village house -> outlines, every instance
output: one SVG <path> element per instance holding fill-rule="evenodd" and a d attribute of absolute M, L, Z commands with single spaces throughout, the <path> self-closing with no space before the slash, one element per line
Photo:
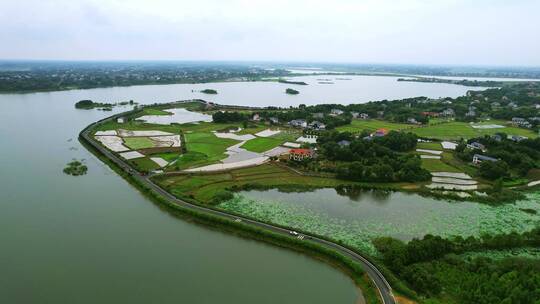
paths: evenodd
<path fill-rule="evenodd" d="M 357 112 L 351 112 L 352 117 L 353 119 L 357 119 L 359 117 L 359 113 Z"/>
<path fill-rule="evenodd" d="M 492 108 L 496 108 L 500 107 L 501 104 L 498 102 L 492 102 L 491 105 Z"/>
<path fill-rule="evenodd" d="M 274 117 L 270 117 L 269 120 L 272 124 L 278 124 L 279 122 L 278 118 Z"/>
<path fill-rule="evenodd" d="M 360 113 L 359 116 L 359 118 L 365 120 L 369 119 L 369 115 L 366 113 Z"/>
<path fill-rule="evenodd" d="M 414 118 L 408 118 L 407 121 L 407 123 L 412 124 L 418 124 L 419 122 Z"/>
<path fill-rule="evenodd" d="M 313 121 L 308 125 L 309 127 L 310 128 L 314 130 L 325 130 L 326 127 L 324 123 L 317 121 Z"/>
<path fill-rule="evenodd" d="M 513 135 L 510 137 L 510 141 L 511 140 L 515 142 L 519 142 L 528 138 L 524 136 L 514 135 Z"/>
<path fill-rule="evenodd" d="M 490 137 L 492 138 L 492 139 L 498 142 L 500 142 L 504 139 L 503 138 L 500 134 L 496 134 Z"/>
<path fill-rule="evenodd" d="M 332 109 L 330 115 L 335 116 L 341 115 L 345 112 L 339 109 Z"/>
<path fill-rule="evenodd" d="M 310 159 L 314 157 L 314 151 L 310 149 L 290 149 L 289 152 L 289 159 L 297 161 L 301 161 L 306 159 Z"/>
<path fill-rule="evenodd" d="M 484 152 L 486 151 L 486 147 L 482 144 L 478 142 L 472 142 L 468 144 L 467 143 L 467 148 L 471 149 L 472 150 L 482 150 L 480 151 Z"/>
<path fill-rule="evenodd" d="M 288 124 L 294 127 L 302 128 L 306 128 L 307 126 L 307 121 L 303 119 L 294 119 L 296 120 L 291 120 Z"/>
<path fill-rule="evenodd" d="M 319 118 L 320 119 L 324 118 L 324 113 L 318 112 L 320 113 L 314 113 L 311 115 L 315 118 Z"/>
<path fill-rule="evenodd" d="M 469 106 L 468 111 L 465 115 L 468 117 L 475 117 L 476 115 L 476 111 L 475 113 L 476 107 L 474 106 Z"/>
<path fill-rule="evenodd" d="M 485 161 L 489 161 L 494 162 L 498 161 L 497 159 L 490 157 L 478 154 L 474 154 L 472 162 L 473 164 L 478 165 L 482 162 Z"/>
<path fill-rule="evenodd" d="M 540 109 L 540 104 L 535 104 L 535 109 Z"/>
<path fill-rule="evenodd" d="M 440 116 L 448 117 L 452 117 L 455 116 L 455 111 L 453 109 L 449 108 L 448 108 L 444 110 L 440 113 Z"/>
<path fill-rule="evenodd" d="M 514 102 L 510 102 L 507 106 L 513 109 L 519 108 L 518 107 L 518 105 Z"/>
<path fill-rule="evenodd" d="M 255 121 L 260 121 L 260 118 L 259 113 L 258 115 L 257 113 L 253 115 L 252 120 Z"/>
<path fill-rule="evenodd" d="M 118 119 L 117 117 L 117 123 L 122 124 L 126 121 L 125 120 L 123 117 L 119 117 Z"/>
<path fill-rule="evenodd" d="M 529 128 L 533 127 L 532 126 L 525 118 L 517 117 L 513 117 L 512 120 L 512 125 L 520 127 Z"/>
<path fill-rule="evenodd" d="M 346 140 L 342 140 L 337 143 L 340 147 L 348 147 L 351 143 L 350 141 Z"/>
<path fill-rule="evenodd" d="M 377 137 L 382 137 L 387 135 L 388 134 L 388 130 L 384 128 L 379 128 L 381 129 L 377 129 L 373 134 L 372 132 L 372 136 Z"/>
<path fill-rule="evenodd" d="M 421 115 L 428 117 L 439 117 L 439 113 L 435 112 L 429 112 L 425 111 L 427 112 L 422 112 Z"/>

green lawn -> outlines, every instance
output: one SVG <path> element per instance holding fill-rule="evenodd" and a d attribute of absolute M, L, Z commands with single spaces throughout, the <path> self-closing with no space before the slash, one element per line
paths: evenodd
<path fill-rule="evenodd" d="M 423 137 L 447 140 L 454 140 L 462 138 L 471 138 L 486 135 L 491 135 L 502 132 L 511 135 L 519 135 L 531 138 L 538 137 L 535 133 L 530 130 L 511 126 L 505 126 L 505 128 L 487 129 L 477 129 L 472 127 L 469 123 L 463 122 L 457 122 L 449 122 L 417 128 L 411 131 L 419 136 Z M 487 121 L 477 124 L 494 124 L 505 125 L 505 123 L 500 121 Z"/>
<path fill-rule="evenodd" d="M 225 151 L 228 147 L 238 143 L 238 141 L 231 139 L 218 138 L 213 133 L 205 132 L 194 132 L 185 134 L 187 153 L 180 157 L 177 163 L 178 167 L 181 169 L 204 165 L 214 163 L 226 157 Z"/>
<path fill-rule="evenodd" d="M 427 170 L 431 172 L 462 172 L 462 171 L 458 169 L 447 164 L 441 160 L 437 159 L 422 159 L 422 167 Z"/>
<path fill-rule="evenodd" d="M 443 150 L 440 142 L 430 142 L 428 143 L 424 142 L 421 142 L 417 143 L 417 149 L 421 149 L 438 150 Z"/>
<path fill-rule="evenodd" d="M 171 162 L 177 159 L 180 155 L 179 153 L 173 152 L 166 152 L 164 153 L 159 153 L 153 154 L 150 156 L 155 157 L 159 157 L 165 160 L 170 163 Z"/>
<path fill-rule="evenodd" d="M 236 133 L 240 135 L 247 134 L 254 134 L 269 128 L 269 126 L 263 124 L 259 124 L 254 127 L 250 127 L 242 129 L 242 130 L 238 132 Z"/>
<path fill-rule="evenodd" d="M 147 172 L 150 171 L 161 168 L 155 162 L 150 159 L 146 157 L 142 158 L 139 158 L 131 160 L 129 160 L 130 163 L 134 165 L 135 168 L 139 171 Z"/>
<path fill-rule="evenodd" d="M 142 115 L 172 115 L 172 113 L 163 110 L 152 108 L 144 108 L 142 112 Z"/>
<path fill-rule="evenodd" d="M 384 128 L 390 130 L 396 130 L 411 129 L 416 127 L 416 126 L 408 124 L 399 123 L 395 123 L 381 120 L 353 120 L 350 125 L 341 126 L 335 129 L 341 132 L 346 131 L 354 133 L 359 132 L 363 130 L 375 131 L 377 129 Z"/>
<path fill-rule="evenodd" d="M 149 138 L 145 137 L 127 137 L 123 139 L 126 146 L 133 150 L 135 150 L 154 147 L 154 144 Z"/>
<path fill-rule="evenodd" d="M 259 138 L 252 139 L 248 141 L 243 145 L 240 147 L 249 151 L 261 153 L 269 150 L 274 148 L 278 146 L 285 141 L 279 138 L 267 137 L 257 137 Z"/>

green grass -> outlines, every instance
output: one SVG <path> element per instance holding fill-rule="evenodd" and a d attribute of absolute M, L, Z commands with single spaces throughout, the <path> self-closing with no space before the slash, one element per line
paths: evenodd
<path fill-rule="evenodd" d="M 142 171 L 145 172 L 161 168 L 155 162 L 150 159 L 146 157 L 143 158 L 139 158 L 131 160 L 129 160 L 130 163 L 134 165 L 134 166 L 138 171 Z"/>
<path fill-rule="evenodd" d="M 173 152 L 167 152 L 165 153 L 159 153 L 153 154 L 150 156 L 155 157 L 159 157 L 165 160 L 170 163 L 171 162 L 177 159 L 180 155 L 179 153 Z"/>
<path fill-rule="evenodd" d="M 249 151 L 261 153 L 269 150 L 274 148 L 278 146 L 285 141 L 282 140 L 282 139 L 270 137 L 257 137 L 259 138 L 252 139 L 248 141 L 243 145 L 240 147 Z"/>
<path fill-rule="evenodd" d="M 258 124 L 254 127 L 250 127 L 240 130 L 242 131 L 240 131 L 236 133 L 240 135 L 247 134 L 254 134 L 269 128 L 269 126 L 262 124 Z"/>
<path fill-rule="evenodd" d="M 362 130 L 375 131 L 376 129 L 385 128 L 389 130 L 396 130 L 411 129 L 416 127 L 409 124 L 395 123 L 381 120 L 353 120 L 350 125 L 341 126 L 335 129 L 341 132 L 347 131 L 352 133 L 361 132 Z"/>
<path fill-rule="evenodd" d="M 181 156 L 177 163 L 178 167 L 182 169 L 210 164 L 214 163 L 226 157 L 225 151 L 228 147 L 238 143 L 238 141 L 231 139 L 218 138 L 214 134 L 207 132 L 194 132 L 185 134 L 187 153 Z"/>
<path fill-rule="evenodd" d="M 154 144 L 149 138 L 145 137 L 127 137 L 123 139 L 126 146 L 133 150 L 135 150 L 154 147 Z"/>
<path fill-rule="evenodd" d="M 457 168 L 453 167 L 438 159 L 422 159 L 422 167 L 427 170 L 431 172 L 453 172 L 457 173 L 460 172 L 464 172 Z"/>
<path fill-rule="evenodd" d="M 486 135 L 491 135 L 502 132 L 511 135 L 519 135 L 534 138 L 538 136 L 532 131 L 527 129 L 512 127 L 514 126 L 505 126 L 505 128 L 487 129 L 474 129 L 469 123 L 463 122 L 457 122 L 449 122 L 417 128 L 411 131 L 419 136 L 423 137 L 447 140 L 454 140 L 462 138 L 466 139 Z M 505 125 L 505 122 L 494 120 L 490 121 L 486 121 L 478 124 L 494 124 Z"/>
<path fill-rule="evenodd" d="M 440 142 L 430 142 L 428 143 L 424 142 L 420 142 L 418 143 L 417 144 L 417 149 L 421 149 L 438 150 L 442 150 L 442 147 Z"/>
<path fill-rule="evenodd" d="M 172 113 L 162 110 L 154 108 L 144 108 L 142 112 L 142 115 L 172 115 Z"/>

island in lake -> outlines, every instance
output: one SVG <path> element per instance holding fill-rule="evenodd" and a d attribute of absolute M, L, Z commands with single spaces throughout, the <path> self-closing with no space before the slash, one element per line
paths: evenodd
<path fill-rule="evenodd" d="M 285 94 L 296 95 L 300 93 L 300 92 L 296 90 L 289 88 L 287 88 L 285 92 L 287 93 Z"/>
<path fill-rule="evenodd" d="M 200 92 L 206 94 L 218 94 L 217 90 L 211 89 L 203 89 L 205 90 L 201 90 Z"/>
<path fill-rule="evenodd" d="M 279 79 L 278 82 L 281 83 L 287 84 L 302 85 L 309 85 L 306 82 L 302 81 L 294 81 L 283 79 Z"/>

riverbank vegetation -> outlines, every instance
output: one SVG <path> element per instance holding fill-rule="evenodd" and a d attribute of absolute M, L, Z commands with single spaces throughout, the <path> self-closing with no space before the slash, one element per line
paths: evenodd
<path fill-rule="evenodd" d="M 516 258 L 504 258 L 496 260 L 484 257 L 463 258 L 460 254 L 495 249 L 499 250 L 531 246 L 535 247 L 540 246 L 540 227 L 520 234 L 510 233 L 492 236 L 486 235 L 481 238 L 470 237 L 466 239 L 458 237 L 450 239 L 444 239 L 437 236 L 427 235 L 421 239 L 414 239 L 407 243 L 391 238 L 380 238 L 375 240 L 374 244 L 381 253 L 384 263 L 421 294 L 426 297 L 449 297 L 460 303 L 468 304 L 487 303 L 535 303 L 540 300 L 540 294 L 537 290 L 540 285 L 540 260 L 536 259 Z"/>

